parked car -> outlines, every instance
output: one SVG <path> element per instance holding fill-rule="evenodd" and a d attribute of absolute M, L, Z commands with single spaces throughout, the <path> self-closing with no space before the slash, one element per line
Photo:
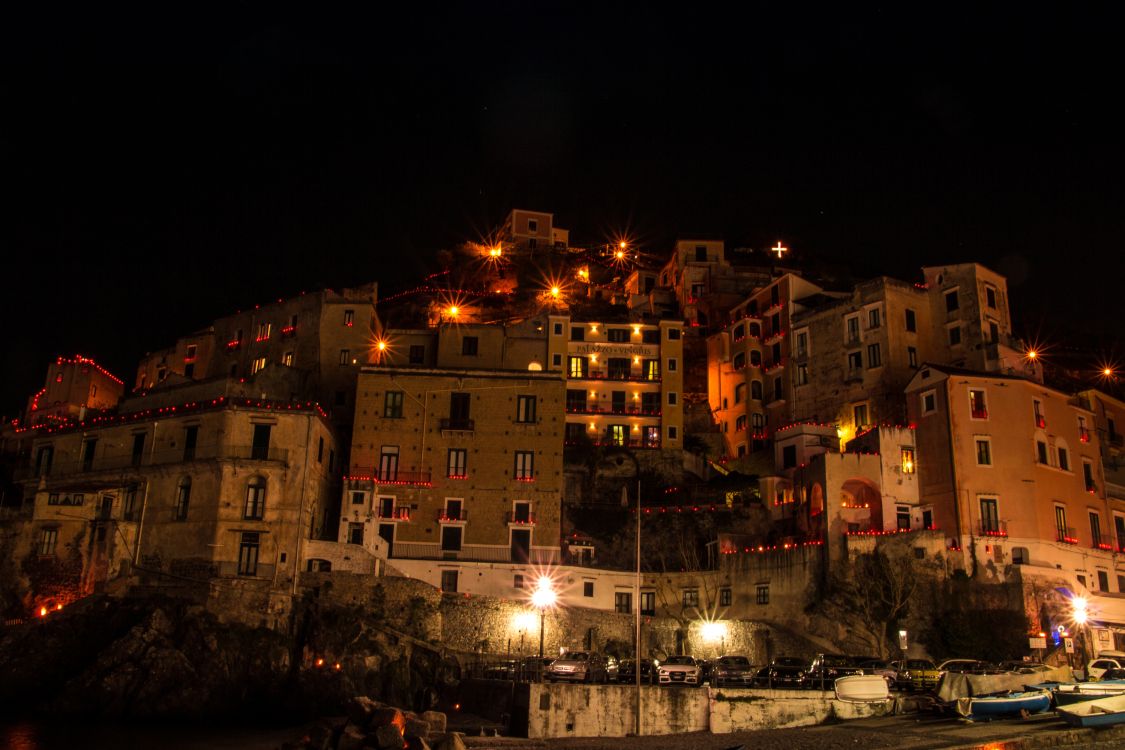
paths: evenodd
<path fill-rule="evenodd" d="M 863 674 L 870 674 L 882 676 L 887 682 L 888 688 L 892 688 L 896 686 L 898 676 L 896 667 L 890 661 L 875 659 L 856 661 L 856 665 L 861 669 Z"/>
<path fill-rule="evenodd" d="M 940 672 L 932 661 L 923 659 L 909 659 L 896 662 L 897 672 L 896 680 L 899 688 L 909 690 L 927 690 L 936 688 L 940 680 Z"/>
<path fill-rule="evenodd" d="M 761 687 L 799 688 L 804 687 L 808 660 L 797 657 L 784 656 L 776 658 L 767 666 L 759 670 L 755 677 L 755 683 Z"/>
<path fill-rule="evenodd" d="M 826 689 L 832 689 L 835 679 L 846 676 L 862 674 L 862 669 L 855 665 L 849 657 L 838 654 L 817 654 L 807 669 L 805 682 L 808 687 Z"/>
<path fill-rule="evenodd" d="M 620 661 L 618 675 L 618 681 L 623 684 L 635 684 L 636 680 L 636 674 L 635 659 L 624 659 Z M 653 659 L 643 659 L 641 662 L 641 679 L 642 683 L 651 684 L 656 684 L 657 680 L 657 670 L 660 663 Z"/>
<path fill-rule="evenodd" d="M 1125 652 L 1113 651 L 1102 651 L 1097 657 L 1089 662 L 1087 666 L 1087 680 L 1094 681 L 1105 679 L 1104 674 L 1107 670 L 1125 668 Z"/>
<path fill-rule="evenodd" d="M 753 685 L 756 671 L 748 658 L 744 656 L 723 656 L 715 661 L 710 680 L 711 684 L 716 687 L 735 685 L 749 687 Z"/>
<path fill-rule="evenodd" d="M 701 685 L 703 681 L 702 669 L 694 658 L 690 656 L 671 656 L 661 663 L 657 670 L 659 684 L 663 685 L 678 684 L 685 684 L 697 686 Z"/>
<path fill-rule="evenodd" d="M 999 673 L 1001 670 L 994 664 L 980 660 L 968 659 L 947 659 L 937 666 L 940 672 L 949 672 L 967 674 L 992 674 Z"/>
<path fill-rule="evenodd" d="M 620 665 L 618 660 L 615 656 L 605 655 L 606 671 L 606 682 L 617 682 L 619 678 L 619 673 Z"/>
<path fill-rule="evenodd" d="M 547 669 L 545 677 L 548 682 L 565 681 L 571 681 L 592 683 L 606 681 L 606 664 L 605 657 L 590 652 L 572 652 L 555 659 Z"/>
<path fill-rule="evenodd" d="M 1007 660 L 999 663 L 998 667 L 1001 671 L 1025 674 L 1032 674 L 1036 672 L 1049 671 L 1051 668 L 1046 665 L 1039 662 L 1023 660 Z"/>
<path fill-rule="evenodd" d="M 522 679 L 526 681 L 540 681 L 544 678 L 549 667 L 554 660 L 554 657 L 527 657 L 521 663 L 521 669 Z"/>
<path fill-rule="evenodd" d="M 519 662 L 515 660 L 507 660 L 486 666 L 483 673 L 484 678 L 491 679 L 498 679 L 515 680 L 519 669 Z"/>

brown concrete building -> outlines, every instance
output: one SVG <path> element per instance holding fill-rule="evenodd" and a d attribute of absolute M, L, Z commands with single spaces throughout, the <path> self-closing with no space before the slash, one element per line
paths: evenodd
<path fill-rule="evenodd" d="M 360 372 L 351 459 L 342 499 L 339 540 L 367 546 L 378 536 L 390 546 L 391 566 L 396 558 L 448 560 L 450 580 L 456 581 L 457 561 L 511 561 L 541 564 L 559 562 L 564 385 L 559 373 L 527 371 L 368 367 Z"/>
<path fill-rule="evenodd" d="M 1083 434 L 1089 439 L 1091 432 L 1096 432 L 1099 448 L 1106 495 L 1112 517 L 1112 527 L 1113 543 L 1118 552 L 1125 552 L 1125 440 L 1118 426 L 1125 424 L 1125 402 L 1099 390 L 1091 389 L 1078 394 L 1079 402 L 1094 415 L 1091 420 L 1080 419 L 1080 439 Z M 1120 589 L 1125 590 L 1125 584 Z"/>
<path fill-rule="evenodd" d="M 1039 571 L 1052 575 L 1071 576 L 1084 590 L 1125 593 L 1125 563 L 1119 569 L 1113 532 L 1115 522 L 1108 503 L 1100 459 L 1101 439 L 1093 426 L 1095 414 L 1081 400 L 1028 379 L 996 373 L 980 373 L 952 367 L 925 365 L 906 388 L 909 418 L 917 424 L 917 450 L 921 508 L 927 524 L 945 532 L 952 553 L 958 556 L 967 571 L 975 565 L 987 576 L 1001 577 L 1007 565 L 1019 565 L 1026 576 Z"/>
<path fill-rule="evenodd" d="M 32 464 L 25 473 L 26 496 L 33 498 L 33 511 L 17 556 L 35 560 L 28 585 L 39 599 L 67 600 L 99 589 L 119 576 L 132 572 L 152 584 L 177 585 L 227 577 L 259 582 L 263 589 L 285 591 L 303 565 L 304 543 L 323 534 L 338 449 L 327 417 L 313 404 L 223 396 L 162 407 L 149 406 L 143 398 L 126 402 L 119 413 L 39 431 L 32 446 Z"/>
<path fill-rule="evenodd" d="M 92 360 L 77 354 L 73 357 L 59 357 L 48 368 L 46 380 L 43 388 L 28 399 L 23 422 L 25 426 L 60 422 L 73 419 L 83 419 L 88 411 L 98 412 L 113 409 L 124 394 L 124 382 Z"/>
<path fill-rule="evenodd" d="M 566 440 L 569 445 L 589 440 L 596 445 L 680 449 L 683 441 L 683 386 L 686 363 L 683 357 L 683 325 L 677 321 L 661 321 L 657 324 L 625 322 L 572 321 L 565 316 L 549 316 L 548 369 L 561 372 L 566 380 Z"/>
<path fill-rule="evenodd" d="M 353 395 L 358 368 L 373 361 L 375 341 L 375 306 L 377 285 L 373 283 L 360 287 L 304 294 L 219 318 L 207 328 L 180 339 L 169 348 L 147 354 L 139 363 L 134 388 L 141 392 L 187 381 L 250 377 L 271 366 L 288 367 L 302 374 L 292 398 L 315 400 L 323 406 L 337 424 L 345 424 L 354 411 Z"/>
<path fill-rule="evenodd" d="M 498 238 L 504 250 L 531 252 L 536 250 L 565 249 L 569 246 L 569 231 L 554 225 L 554 216 L 550 213 L 520 209 L 513 209 L 507 216 L 498 233 Z"/>

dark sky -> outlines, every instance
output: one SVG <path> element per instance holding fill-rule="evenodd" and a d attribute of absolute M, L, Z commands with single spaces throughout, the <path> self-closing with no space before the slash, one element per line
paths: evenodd
<path fill-rule="evenodd" d="M 297 291 L 376 279 L 389 288 L 419 276 L 433 251 L 487 231 L 514 205 L 552 211 L 580 245 L 626 230 L 655 252 L 664 252 L 677 234 L 707 233 L 756 248 L 782 238 L 797 252 L 843 261 L 860 272 L 916 277 L 922 264 L 976 259 L 1008 273 L 1018 326 L 1047 342 L 1115 347 L 1125 207 L 1120 19 L 1017 7 L 994 13 L 932 5 L 928 16 L 885 10 L 825 16 L 811 6 L 787 14 L 743 4 L 738 16 L 705 9 L 658 13 L 648 5 L 518 3 L 420 7 L 416 13 L 281 15 L 238 7 L 220 15 L 105 15 L 107 11 L 7 19 L 0 30 L 0 172 L 5 190 L 0 228 L 8 337 L 0 396 L 0 414 L 14 414 L 40 385 L 47 360 L 59 353 L 91 355 L 130 381 L 137 357 L 229 311 Z"/>

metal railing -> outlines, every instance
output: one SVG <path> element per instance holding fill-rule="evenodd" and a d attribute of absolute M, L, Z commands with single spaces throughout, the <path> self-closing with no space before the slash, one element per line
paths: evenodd
<path fill-rule="evenodd" d="M 475 428 L 474 420 L 470 419 L 464 419 L 442 418 L 440 421 L 440 431 L 454 431 L 473 432 Z"/>
<path fill-rule="evenodd" d="M 662 413 L 659 408 L 652 409 L 648 409 L 641 407 L 604 408 L 599 406 L 595 406 L 568 404 L 566 408 L 567 413 L 576 414 L 587 414 L 596 415 L 600 414 L 615 415 L 642 416 L 660 417 Z"/>
<path fill-rule="evenodd" d="M 533 512 L 526 512 L 508 511 L 506 515 L 507 517 L 507 523 L 511 524 L 526 525 L 536 525 L 536 514 Z"/>
<path fill-rule="evenodd" d="M 378 519 L 391 520 L 410 521 L 411 509 L 406 506 L 391 508 L 389 512 L 383 509 L 377 510 L 377 515 Z"/>
<path fill-rule="evenodd" d="M 389 484 L 401 484 L 405 485 L 416 484 L 423 485 L 430 484 L 432 473 L 428 471 L 407 471 L 395 469 L 364 466 L 355 466 L 351 468 L 349 476 L 353 479 L 360 479 Z"/>
<path fill-rule="evenodd" d="M 1063 543 L 1075 545 L 1078 543 L 1075 527 L 1058 527 L 1056 530 L 1056 541 Z"/>
<path fill-rule="evenodd" d="M 466 509 L 462 509 L 458 512 L 452 513 L 443 510 L 437 512 L 437 520 L 439 523 L 458 522 L 464 522 L 468 520 L 468 513 Z"/>
<path fill-rule="evenodd" d="M 1007 521 L 995 519 L 982 519 L 979 523 L 978 529 L 980 536 L 1004 537 L 1008 537 Z"/>

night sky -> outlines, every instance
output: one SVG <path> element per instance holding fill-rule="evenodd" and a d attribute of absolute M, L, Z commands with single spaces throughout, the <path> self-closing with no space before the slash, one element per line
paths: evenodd
<path fill-rule="evenodd" d="M 845 263 L 860 275 L 888 274 L 916 280 L 923 264 L 977 260 L 1008 274 L 1017 331 L 1047 342 L 1109 352 L 1116 346 L 1125 206 L 1120 18 L 1041 13 L 1017 4 L 1002 14 L 932 5 L 932 16 L 856 11 L 832 17 L 808 7 L 790 15 L 744 8 L 739 16 L 704 10 L 659 14 L 643 3 L 618 6 L 524 3 L 420 7 L 418 14 L 280 16 L 243 10 L 207 15 L 98 15 L 7 18 L 0 28 L 0 169 L 5 190 L 0 226 L 7 336 L 0 414 L 15 415 L 41 383 L 47 362 L 58 353 L 91 355 L 131 383 L 137 358 L 230 311 L 305 290 L 377 279 L 388 292 L 426 272 L 435 250 L 487 233 L 514 206 L 551 211 L 581 246 L 625 231 L 652 252 L 666 253 L 677 235 L 720 235 L 732 246 L 766 247 L 780 238 L 797 254 Z"/>

